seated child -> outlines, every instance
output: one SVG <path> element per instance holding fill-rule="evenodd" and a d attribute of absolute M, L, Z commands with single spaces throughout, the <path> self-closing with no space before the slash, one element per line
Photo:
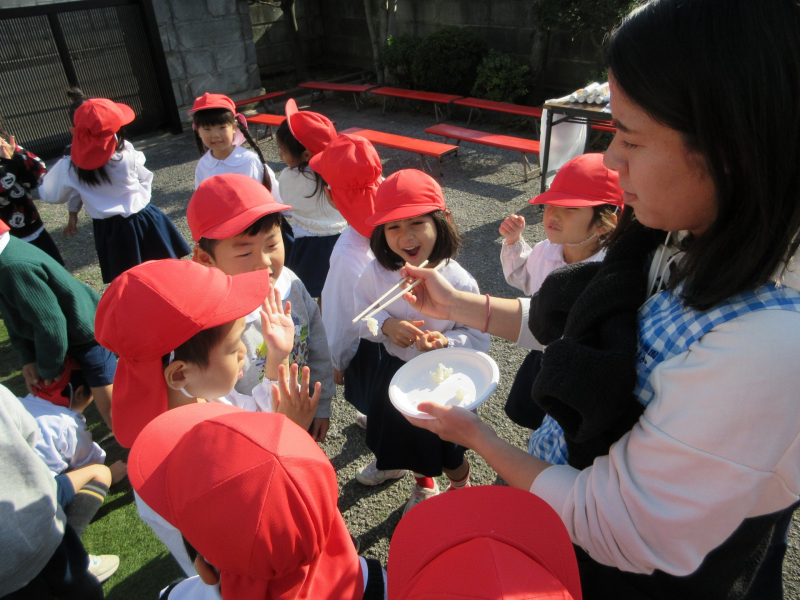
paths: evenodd
<path fill-rule="evenodd" d="M 546 239 L 531 248 L 521 236 L 525 223 L 524 217 L 512 215 L 504 220 L 500 227 L 500 233 L 505 238 L 501 250 L 501 262 L 507 282 L 530 296 L 538 292 L 545 278 L 555 270 L 570 264 L 582 262 L 601 262 L 606 254 L 604 244 L 616 228 L 617 210 L 622 206 L 622 192 L 618 182 L 618 174 L 604 167 L 602 154 L 591 153 L 579 156 L 569 161 L 560 169 L 548 191 L 531 200 L 531 204 L 545 204 L 543 223 Z M 536 364 L 541 358 L 542 346 L 531 335 L 529 347 L 532 351 L 521 365 L 505 405 L 506 414 L 516 423 L 533 430 L 543 424 L 544 411 L 531 400 L 530 393 L 535 375 L 538 371 Z M 557 460 L 565 449 L 560 444 L 548 449 L 546 460 Z M 548 417 L 545 424 L 549 428 L 558 424 Z M 527 332 L 527 321 L 522 325 Z"/>
<path fill-rule="evenodd" d="M 281 212 L 289 207 L 275 201 L 266 188 L 245 175 L 225 174 L 209 178 L 200 185 L 190 200 L 187 212 L 188 224 L 195 242 L 194 260 L 200 264 L 221 269 L 228 276 L 262 270 L 267 272 L 282 301 L 291 307 L 291 317 L 295 327 L 294 342 L 288 362 L 310 367 L 315 379 L 323 385 L 316 416 L 310 431 L 316 441 L 324 441 L 329 425 L 331 411 L 330 404 L 335 392 L 332 369 L 325 331 L 317 304 L 294 273 L 284 266 L 285 253 L 281 235 Z M 265 344 L 257 313 L 249 314 L 242 339 L 246 347 L 243 375 L 234 387 L 240 394 L 249 394 L 264 378 L 275 379 L 271 366 L 280 361 L 271 356 Z"/>
<path fill-rule="evenodd" d="M 162 413 L 182 405 L 209 401 L 283 412 L 306 428 L 310 426 L 320 392 L 318 384 L 312 398 L 308 397 L 308 368 L 303 369 L 301 390 L 287 384 L 285 361 L 294 338 L 291 320 L 270 296 L 269 271 L 257 271 L 230 277 L 216 269 L 209 269 L 190 261 L 164 260 L 149 262 L 129 270 L 112 282 L 100 302 L 97 313 L 97 337 L 120 356 L 113 407 L 117 440 L 124 447 L 130 447 L 146 424 Z M 232 389 L 244 367 L 245 348 L 242 339 L 246 316 L 263 304 L 262 324 L 265 340 L 273 354 L 281 357 L 275 378 L 280 381 L 280 399 L 276 385 L 265 380 L 254 390 L 255 400 L 251 405 Z M 153 528 L 187 573 L 194 572 L 178 533 L 136 497 L 140 516 Z M 297 365 L 292 365 L 291 376 L 297 380 Z"/>
<path fill-rule="evenodd" d="M 67 354 L 78 362 L 100 412 L 108 426 L 112 428 L 111 411 L 112 384 L 116 367 L 115 356 L 97 342 L 94 335 L 95 312 L 100 297 L 92 289 L 77 280 L 50 256 L 35 246 L 10 236 L 8 226 L 0 220 L 0 314 L 7 329 L 12 346 L 20 362 L 27 387 L 31 394 L 38 395 L 42 386 L 47 386 L 64 373 Z"/>
<path fill-rule="evenodd" d="M 204 591 L 198 578 L 188 579 L 167 590 L 161 599 L 193 598 L 354 600 L 385 598 L 384 574 L 378 560 L 359 558 L 338 507 L 338 486 L 335 471 L 324 453 L 303 430 L 279 414 L 248 414 L 234 407 L 207 404 L 183 407 L 160 416 L 145 428 L 132 447 L 130 479 L 135 491 L 165 519 L 180 530 L 188 544 L 197 552 L 195 565 L 202 581 L 213 587 Z"/>

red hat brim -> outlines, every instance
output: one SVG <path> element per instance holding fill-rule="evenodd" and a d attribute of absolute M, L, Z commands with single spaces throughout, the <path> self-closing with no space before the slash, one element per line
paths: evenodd
<path fill-rule="evenodd" d="M 365 222 L 372 227 L 391 222 L 405 219 L 409 219 L 440 210 L 444 210 L 444 207 L 439 204 L 430 204 L 416 204 L 409 206 L 403 206 L 380 212 L 376 212 L 370 217 Z"/>
<path fill-rule="evenodd" d="M 582 197 L 578 197 L 574 194 L 548 190 L 548 191 L 530 200 L 529 204 L 544 204 L 572 208 L 592 207 L 607 204 L 614 206 L 622 206 L 622 202 L 614 200 L 596 200 Z"/>
<path fill-rule="evenodd" d="M 202 110 L 219 109 L 226 109 L 236 114 L 236 109 L 235 102 L 230 98 L 222 94 L 215 94 L 207 93 L 195 99 L 192 109 L 186 112 L 190 116 L 197 112 Z"/>
<path fill-rule="evenodd" d="M 277 202 L 272 202 L 253 207 L 227 220 L 222 223 L 203 232 L 195 241 L 199 241 L 200 237 L 210 239 L 221 240 L 230 238 L 240 234 L 259 219 L 266 215 L 291 209 L 291 207 Z"/>

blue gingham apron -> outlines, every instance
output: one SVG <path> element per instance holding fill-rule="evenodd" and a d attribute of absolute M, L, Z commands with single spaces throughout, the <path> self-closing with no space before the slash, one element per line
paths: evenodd
<path fill-rule="evenodd" d="M 736 295 L 705 311 L 698 311 L 684 306 L 677 295 L 664 290 L 650 298 L 638 311 L 639 333 L 637 357 L 637 383 L 634 391 L 639 402 L 646 406 L 653 400 L 655 393 L 650 382 L 650 376 L 657 365 L 689 350 L 690 346 L 715 327 L 752 312 L 763 310 L 789 310 L 800 312 L 800 291 L 771 283 L 755 290 Z M 527 448 L 529 453 L 552 464 L 567 464 L 568 454 L 563 431 L 556 421 L 547 415 L 540 428 L 532 432 Z"/>

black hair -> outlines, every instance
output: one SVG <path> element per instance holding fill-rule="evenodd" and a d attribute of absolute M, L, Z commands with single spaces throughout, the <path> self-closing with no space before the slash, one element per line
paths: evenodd
<path fill-rule="evenodd" d="M 81 386 L 85 386 L 88 390 L 89 387 L 84 375 L 82 369 L 75 369 L 70 374 L 70 379 L 68 385 L 61 391 L 61 396 L 71 401 L 75 393 Z"/>
<path fill-rule="evenodd" d="M 70 121 L 74 126 L 74 115 L 77 110 L 88 98 L 80 88 L 74 86 L 67 89 L 65 93 L 70 103 L 67 110 L 68 110 Z"/>
<path fill-rule="evenodd" d="M 610 204 L 600 204 L 592 207 L 593 211 L 593 215 L 590 223 L 590 227 L 600 224 L 601 227 L 605 227 L 608 231 L 598 236 L 599 240 L 599 247 L 605 247 L 608 243 L 615 231 L 617 223 L 613 216 L 617 213 L 618 207 Z"/>
<path fill-rule="evenodd" d="M 448 260 L 456 255 L 461 239 L 457 229 L 445 211 L 437 210 L 424 215 L 432 217 L 436 231 L 436 240 L 428 260 L 432 266 L 444 260 Z M 385 236 L 384 225 L 375 226 L 370 239 L 370 246 L 379 264 L 389 271 L 396 271 L 403 267 L 406 261 L 390 249 Z"/>
<path fill-rule="evenodd" d="M 188 541 L 183 535 L 182 538 L 184 547 L 192 563 L 195 561 L 199 553 Z"/>
<path fill-rule="evenodd" d="M 180 360 L 197 365 L 197 366 L 204 370 L 209 364 L 209 358 L 211 350 L 221 342 L 225 333 L 225 324 L 202 330 L 193 336 L 174 350 L 174 360 Z M 162 356 L 162 365 L 165 369 L 170 363 L 170 354 Z"/>
<path fill-rule="evenodd" d="M 688 239 L 684 257 L 670 277 L 670 289 L 680 289 L 683 302 L 690 307 L 704 310 L 733 295 L 768 283 L 774 272 L 798 250 L 800 227 L 800 111 L 796 100 L 800 95 L 800 4 L 795 0 L 760 2 L 749 0 L 654 0 L 632 12 L 612 34 L 604 52 L 610 76 L 627 99 L 645 111 L 653 120 L 682 134 L 687 150 L 705 164 L 716 189 L 717 217 L 706 232 Z M 632 219 L 626 207 L 618 231 Z"/>
<path fill-rule="evenodd" d="M 280 212 L 275 212 L 264 216 L 256 221 L 238 235 L 247 236 L 254 236 L 263 231 L 270 231 L 275 228 L 281 229 L 282 220 L 282 216 Z M 201 237 L 198 241 L 198 246 L 213 258 L 215 258 L 214 252 L 217 244 L 222 240 Z"/>
<path fill-rule="evenodd" d="M 315 189 L 312 194 L 305 197 L 310 198 L 319 195 L 326 185 L 324 179 L 320 174 L 308 169 L 308 161 L 304 161 L 302 155 L 307 149 L 303 145 L 293 134 L 289 128 L 288 119 L 285 119 L 279 126 L 276 132 L 276 141 L 282 145 L 286 150 L 295 160 L 300 161 L 297 167 L 300 172 L 310 179 L 314 179 L 316 183 Z M 323 194 L 318 201 L 328 203 Z"/>
<path fill-rule="evenodd" d="M 230 110 L 223 108 L 212 108 L 197 111 L 193 113 L 194 134 L 196 145 L 201 156 L 205 154 L 208 150 L 203 143 L 198 131 L 200 127 L 219 125 L 235 125 L 245 138 L 245 139 L 259 158 L 263 166 L 263 172 L 262 183 L 271 193 L 272 185 L 268 169 L 265 158 L 259 146 L 252 137 L 246 125 Z"/>

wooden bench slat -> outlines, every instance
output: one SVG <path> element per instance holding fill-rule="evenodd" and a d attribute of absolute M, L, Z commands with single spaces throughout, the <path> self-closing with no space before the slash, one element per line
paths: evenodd
<path fill-rule="evenodd" d="M 538 141 L 484 132 L 450 125 L 444 124 L 439 124 L 428 128 L 424 132 L 436 135 L 441 135 L 447 138 L 457 139 L 461 140 L 530 154 L 539 154 L 540 150 L 540 142 Z"/>
<path fill-rule="evenodd" d="M 390 87 L 382 87 L 370 90 L 370 94 L 410 99 L 424 101 L 434 102 L 446 104 L 463 97 L 463 96 L 421 91 Z"/>
<path fill-rule="evenodd" d="M 313 89 L 329 91 L 334 91 L 358 93 L 364 92 L 378 86 L 371 84 L 346 84 L 311 81 L 300 84 L 299 87 L 309 89 Z"/>
<path fill-rule="evenodd" d="M 532 117 L 537 118 L 541 118 L 542 114 L 542 109 L 537 107 L 532 107 L 503 102 L 493 101 L 475 98 L 462 98 L 454 101 L 454 104 L 474 108 Z"/>
<path fill-rule="evenodd" d="M 248 124 L 254 124 L 272 126 L 278 126 L 286 119 L 285 115 L 258 114 L 247 118 Z"/>
<path fill-rule="evenodd" d="M 286 94 L 286 91 L 277 91 L 258 96 L 235 101 L 235 106 L 238 108 L 245 105 L 260 102 L 278 97 Z"/>
<path fill-rule="evenodd" d="M 363 129 L 358 127 L 354 127 L 340 132 L 342 133 L 359 135 L 367 139 L 374 144 L 383 146 L 398 150 L 402 150 L 433 157 L 438 158 L 457 151 L 458 146 L 403 136 L 373 130 Z"/>

